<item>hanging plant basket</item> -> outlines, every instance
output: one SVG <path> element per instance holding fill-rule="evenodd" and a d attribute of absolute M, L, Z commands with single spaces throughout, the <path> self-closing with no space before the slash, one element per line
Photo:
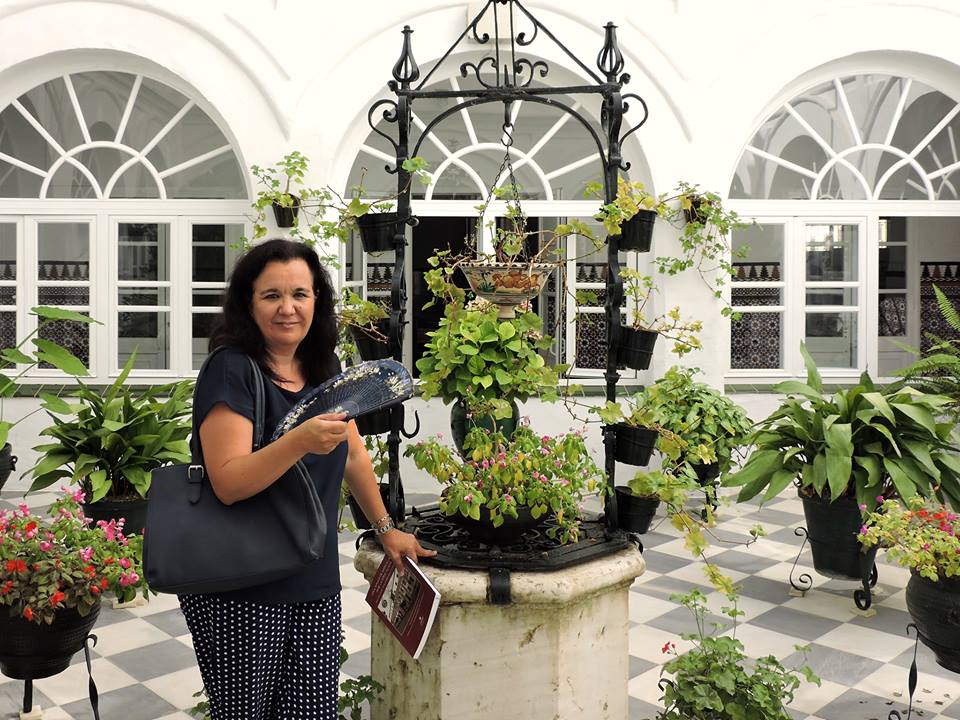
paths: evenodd
<path fill-rule="evenodd" d="M 515 432 L 519 422 L 519 407 L 515 401 L 511 401 L 512 416 L 508 418 L 498 419 L 488 415 L 473 415 L 468 420 L 466 405 L 458 399 L 451 407 L 450 421 L 451 433 L 455 446 L 460 454 L 463 455 L 463 445 L 468 431 L 474 427 L 480 427 L 491 433 L 498 430 L 509 440 Z"/>
<path fill-rule="evenodd" d="M 661 502 L 658 497 L 647 497 L 635 495 L 628 487 L 618 485 L 615 489 L 616 496 L 618 525 L 621 530 L 642 534 L 646 533 Z"/>
<path fill-rule="evenodd" d="M 358 431 L 361 436 L 377 435 L 389 432 L 390 428 L 390 409 L 386 409 L 371 413 L 366 414 L 356 418 L 356 422 Z"/>
<path fill-rule="evenodd" d="M 16 469 L 17 457 L 12 454 L 12 447 L 10 443 L 5 443 L 0 451 L 0 490 L 2 488 L 12 472 Z"/>
<path fill-rule="evenodd" d="M 832 502 L 825 498 L 801 496 L 808 535 L 812 554 L 814 569 L 822 575 L 833 578 L 849 580 L 860 580 L 863 574 L 862 563 L 867 562 L 871 567 L 878 548 L 874 547 L 864 552 L 857 536 L 863 522 L 861 513 L 854 498 L 841 497 Z"/>
<path fill-rule="evenodd" d="M 547 263 L 465 263 L 460 266 L 471 288 L 476 295 L 501 307 L 498 318 L 507 319 L 515 317 L 515 307 L 540 294 L 555 266 Z"/>
<path fill-rule="evenodd" d="M 271 203 L 278 228 L 290 228 L 295 226 L 300 206 L 300 199 L 295 196 L 290 195 L 292 202 L 292 207 L 285 207 L 276 202 Z"/>
<path fill-rule="evenodd" d="M 388 359 L 392 357 L 389 343 L 386 339 L 389 334 L 389 319 L 385 318 L 375 323 L 376 329 L 384 339 L 371 334 L 360 328 L 351 326 L 350 330 L 359 355 L 365 361 Z"/>
<path fill-rule="evenodd" d="M 142 534 L 146 519 L 147 507 L 147 499 L 137 497 L 129 500 L 115 500 L 106 498 L 93 503 L 83 503 L 82 508 L 86 517 L 93 519 L 94 525 L 101 520 L 108 522 L 113 519 L 125 519 L 123 531 L 125 535 Z"/>
<path fill-rule="evenodd" d="M 381 212 L 383 213 L 366 214 L 356 218 L 364 251 L 370 253 L 379 253 L 394 250 L 394 238 L 397 233 L 397 227 L 400 215 L 396 212 Z"/>
<path fill-rule="evenodd" d="M 690 463 L 691 468 L 693 469 L 701 486 L 705 486 L 711 484 L 719 477 L 720 471 L 719 461 L 712 463 Z"/>
<path fill-rule="evenodd" d="M 480 507 L 480 519 L 476 520 L 464 516 L 458 512 L 453 515 L 449 516 L 452 521 L 466 531 L 472 540 L 487 545 L 507 546 L 519 541 L 523 534 L 545 522 L 549 514 L 543 515 L 539 518 L 533 518 L 530 509 L 525 506 L 517 506 L 518 518 L 503 515 L 504 522 L 498 527 L 494 527 L 491 519 L 489 510 L 485 507 Z"/>
<path fill-rule="evenodd" d="M 934 652 L 938 664 L 955 673 L 960 673 L 960 578 L 954 577 L 948 578 L 942 577 L 937 581 L 932 581 L 919 575 L 914 570 L 906 589 L 906 602 L 908 611 L 917 627 L 922 642 Z"/>
<path fill-rule="evenodd" d="M 97 619 L 100 609 L 99 603 L 84 617 L 74 608 L 63 608 L 56 613 L 52 624 L 30 622 L 20 617 L 9 617 L 7 606 L 0 608 L 0 672 L 8 677 L 16 679 L 40 679 L 60 673 L 68 667 L 74 654 L 83 649 L 86 639 Z"/>
<path fill-rule="evenodd" d="M 694 195 L 690 197 L 691 207 L 683 210 L 686 222 L 689 223 L 704 223 L 706 220 L 706 209 L 709 205 L 709 201 L 701 195 Z"/>
<path fill-rule="evenodd" d="M 659 435 L 657 431 L 649 428 L 632 426 L 624 423 L 618 423 L 613 426 L 616 433 L 616 448 L 615 457 L 616 461 L 637 466 L 646 466 L 649 462 L 658 439 Z"/>
<path fill-rule="evenodd" d="M 645 370 L 649 368 L 658 335 L 658 332 L 625 326 L 621 326 L 620 343 L 617 352 L 617 364 L 636 370 Z"/>
<path fill-rule="evenodd" d="M 640 210 L 632 217 L 621 224 L 621 233 L 619 243 L 619 250 L 626 251 L 647 252 L 651 249 L 654 226 L 658 214 L 652 210 Z"/>

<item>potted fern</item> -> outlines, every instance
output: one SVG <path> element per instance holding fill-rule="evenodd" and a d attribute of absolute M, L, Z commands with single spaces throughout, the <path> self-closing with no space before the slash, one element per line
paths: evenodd
<path fill-rule="evenodd" d="M 903 345 L 905 349 L 917 356 L 917 361 L 899 371 L 895 374 L 902 377 L 910 384 L 924 391 L 949 397 L 951 401 L 947 409 L 952 413 L 954 417 L 960 419 L 960 343 L 956 340 L 930 335 L 933 345 L 924 353 L 919 348 Z M 935 284 L 933 289 L 942 316 L 954 333 L 960 335 L 960 314 L 949 299 Z"/>

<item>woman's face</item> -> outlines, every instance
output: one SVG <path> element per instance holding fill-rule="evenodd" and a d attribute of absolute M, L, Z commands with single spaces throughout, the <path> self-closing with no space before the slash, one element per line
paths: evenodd
<path fill-rule="evenodd" d="M 254 319 L 264 338 L 267 348 L 271 352 L 293 352 L 308 333 L 313 319 L 315 300 L 312 272 L 306 262 L 300 258 L 289 261 L 272 261 L 266 265 L 254 283 L 251 311 Z"/>

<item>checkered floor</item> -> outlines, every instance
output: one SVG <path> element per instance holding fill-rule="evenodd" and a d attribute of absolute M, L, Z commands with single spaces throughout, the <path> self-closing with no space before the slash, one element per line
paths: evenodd
<path fill-rule="evenodd" d="M 761 508 L 751 504 L 723 506 L 717 536 L 707 554 L 740 584 L 745 618 L 737 633 L 751 655 L 775 654 L 793 664 L 801 659 L 791 651 L 795 644 L 811 644 L 807 662 L 823 680 L 822 687 L 803 685 L 790 710 L 797 720 L 886 720 L 891 709 L 905 710 L 908 671 L 914 644 L 904 631 L 910 621 L 903 596 L 909 573 L 881 562 L 872 617 L 863 617 L 851 599 L 856 584 L 824 579 L 814 572 L 806 549 L 797 570 L 811 573 L 815 584 L 804 597 L 791 597 L 788 576 L 800 543 L 792 529 L 804 523 L 799 499 L 786 497 Z M 185 720 L 201 683 L 188 632 L 174 597 L 158 596 L 142 607 L 120 610 L 104 607 L 94 632 L 99 637 L 92 670 L 101 694 L 102 720 Z M 726 601 L 707 586 L 699 563 L 693 562 L 669 523 L 660 522 L 644 537 L 647 570 L 632 587 L 630 597 L 630 720 L 654 718 L 657 712 L 659 668 L 663 643 L 673 640 L 683 650 L 678 634 L 693 630 L 689 612 L 668 600 L 671 594 L 701 587 L 715 612 Z M 352 567 L 353 537 L 344 536 L 340 546 L 346 648 L 352 656 L 344 669 L 349 676 L 368 672 L 370 615 L 363 599 L 366 583 Z M 86 696 L 86 671 L 81 654 L 64 674 L 35 682 L 35 702 L 42 706 L 46 720 L 79 720 L 93 717 Z M 921 644 L 918 658 L 919 680 L 914 717 L 960 719 L 960 677 L 937 666 L 931 653 Z M 0 677 L 0 718 L 15 718 L 21 702 L 23 683 Z M 747 549 L 738 545 L 757 522 L 769 533 Z M 32 506 L 41 507 L 53 497 L 41 493 L 27 499 Z M 15 492 L 2 492 L 0 505 L 9 507 L 20 497 Z M 432 500 L 429 496 L 412 495 L 407 504 Z"/>

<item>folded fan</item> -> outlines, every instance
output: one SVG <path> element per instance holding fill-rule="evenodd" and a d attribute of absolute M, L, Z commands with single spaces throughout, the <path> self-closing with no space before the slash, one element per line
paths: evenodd
<path fill-rule="evenodd" d="M 322 414 L 346 412 L 348 420 L 396 405 L 410 398 L 413 393 L 413 381 L 406 369 L 397 361 L 388 359 L 364 362 L 349 368 L 340 374 L 324 382 L 296 404 L 281 421 L 270 439 L 275 440 L 308 418 Z"/>

